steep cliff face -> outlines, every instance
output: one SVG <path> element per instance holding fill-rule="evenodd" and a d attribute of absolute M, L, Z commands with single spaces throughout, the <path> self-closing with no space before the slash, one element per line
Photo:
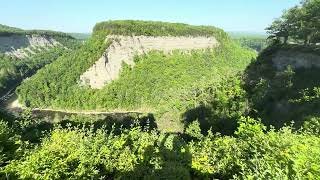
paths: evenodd
<path fill-rule="evenodd" d="M 111 44 L 100 59 L 80 77 L 81 83 L 87 85 L 88 85 L 92 88 L 100 89 L 106 84 L 118 78 L 123 63 L 134 66 L 134 55 L 141 55 L 148 52 L 152 50 L 157 50 L 162 51 L 165 53 L 169 53 L 174 50 L 180 50 L 184 52 L 192 50 L 197 50 L 202 49 L 213 48 L 219 45 L 218 41 L 213 37 L 206 37 L 202 36 L 194 37 L 188 37 L 182 36 L 178 37 L 166 36 L 159 37 L 141 36 L 131 36 L 113 35 L 109 35 L 105 41 L 111 41 Z"/>
<path fill-rule="evenodd" d="M 303 68 L 308 68 L 306 69 L 313 67 L 320 67 L 320 56 L 315 54 L 308 53 L 302 52 L 294 52 L 290 51 L 290 52 L 282 50 L 279 51 L 273 55 L 272 61 L 277 70 L 283 70 L 287 68 L 287 66 L 292 66 L 290 67 L 294 69 Z"/>
<path fill-rule="evenodd" d="M 35 54 L 36 52 L 34 51 L 40 51 L 44 49 L 48 49 L 48 48 L 61 45 L 60 43 L 53 38 L 48 36 L 42 35 L 22 35 L 16 34 L 18 35 L 0 36 L 0 53 L 3 53 L 7 55 L 14 56 L 20 59 L 27 57 L 31 54 Z"/>

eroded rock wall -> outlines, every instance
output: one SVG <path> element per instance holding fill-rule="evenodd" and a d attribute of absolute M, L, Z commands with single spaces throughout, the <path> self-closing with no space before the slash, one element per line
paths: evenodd
<path fill-rule="evenodd" d="M 21 59 L 29 56 L 29 54 L 33 54 L 37 53 L 34 51 L 41 51 L 41 50 L 56 46 L 61 45 L 59 42 L 54 39 L 55 38 L 39 35 L 12 35 L 10 36 L 0 36 L 0 52 L 12 56 L 14 56 Z"/>
<path fill-rule="evenodd" d="M 290 65 L 293 69 L 303 68 L 320 67 L 320 56 L 315 54 L 300 52 L 295 52 L 289 51 L 291 52 L 280 50 L 282 51 L 278 51 L 273 57 L 272 60 L 274 65 L 277 69 L 277 70 L 281 71 L 285 69 Z"/>
<path fill-rule="evenodd" d="M 100 89 L 106 84 L 118 78 L 123 63 L 134 66 L 134 55 L 141 55 L 148 52 L 152 50 L 158 50 L 163 52 L 168 53 L 174 50 L 188 51 L 193 50 L 202 49 L 213 48 L 219 45 L 218 41 L 213 37 L 160 37 L 138 36 L 129 36 L 111 35 L 107 37 L 106 41 L 113 41 L 109 47 L 98 61 L 79 78 L 82 84 L 88 85 L 92 88 Z"/>

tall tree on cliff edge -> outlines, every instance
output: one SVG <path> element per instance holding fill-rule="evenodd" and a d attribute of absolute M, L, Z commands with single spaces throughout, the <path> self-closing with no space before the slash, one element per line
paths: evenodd
<path fill-rule="evenodd" d="M 299 6 L 296 6 L 284 12 L 282 16 L 274 21 L 270 26 L 266 28 L 267 32 L 270 34 L 269 39 L 276 39 L 279 43 L 282 37 L 284 42 L 282 43 L 287 44 L 288 40 L 290 39 L 297 43 L 303 42 L 305 44 L 315 43 L 319 42 L 320 38 L 320 31 L 319 33 L 320 25 L 320 0 L 303 0 Z"/>

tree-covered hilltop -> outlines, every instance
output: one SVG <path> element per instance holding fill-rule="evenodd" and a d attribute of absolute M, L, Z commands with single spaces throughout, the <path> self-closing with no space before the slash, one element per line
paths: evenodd
<path fill-rule="evenodd" d="M 213 36 L 220 41 L 224 41 L 222 40 L 229 38 L 227 34 L 221 29 L 211 26 L 196 26 L 180 23 L 171 23 L 155 21 L 150 21 L 128 20 L 116 20 L 114 21 L 108 21 L 97 23 L 93 29 L 93 33 L 101 31 L 106 31 L 111 34 L 122 35 L 129 35 L 129 36 L 133 35 L 140 36 L 138 35 L 151 36 Z"/>
<path fill-rule="evenodd" d="M 211 102 L 206 102 L 205 97 L 209 96 L 218 101 L 226 98 L 231 101 L 236 98 L 239 94 L 227 94 L 227 92 L 220 92 L 223 88 L 216 90 L 217 84 L 221 82 L 229 83 L 228 79 L 242 71 L 246 66 L 255 56 L 254 52 L 240 47 L 239 45 L 230 40 L 226 33 L 219 29 L 207 27 L 202 31 L 203 27 L 192 26 L 181 24 L 160 23 L 156 22 L 128 21 L 115 21 L 113 26 L 112 22 L 100 23 L 95 26 L 95 31 L 90 39 L 86 41 L 82 47 L 70 55 L 61 57 L 55 62 L 42 69 L 34 76 L 25 81 L 17 90 L 19 97 L 19 101 L 30 107 L 53 108 L 75 110 L 98 110 L 103 111 L 126 110 L 136 110 L 156 112 L 159 117 L 160 128 L 174 131 L 183 129 L 184 123 L 178 122 L 184 118 L 193 119 L 187 110 L 203 105 L 211 106 Z M 118 79 L 107 85 L 101 90 L 95 90 L 79 84 L 79 77 L 99 59 L 108 46 L 108 42 L 105 42 L 106 34 L 124 32 L 125 35 L 132 29 L 132 33 L 145 32 L 147 36 L 154 31 L 156 25 L 171 28 L 169 32 L 174 28 L 181 29 L 182 34 L 175 35 L 186 35 L 185 33 L 190 31 L 190 35 L 195 35 L 194 32 L 203 35 L 209 32 L 220 41 L 217 49 L 193 51 L 189 53 L 183 53 L 176 51 L 171 54 L 165 54 L 161 52 L 153 52 L 135 58 L 136 63 L 135 67 L 124 66 L 123 70 Z M 118 24 L 122 25 L 119 31 L 109 29 L 105 31 L 97 27 L 117 27 Z M 230 113 L 230 115 L 226 115 L 226 119 L 234 119 L 236 113 Z M 161 35 L 168 35 L 166 31 L 160 30 Z M 230 102 L 220 102 L 223 103 L 230 103 L 230 106 L 237 106 L 236 101 L 234 105 Z M 234 124 L 234 120 L 230 120 L 230 124 Z M 153 35 L 160 35 L 158 31 Z M 211 91 L 210 95 L 204 94 Z M 214 106 L 219 106 L 219 104 L 214 104 Z M 187 116 L 183 117 L 184 112 Z M 140 27 L 137 25 L 144 24 Z"/>
<path fill-rule="evenodd" d="M 72 38 L 71 36 L 65 33 L 56 31 L 46 30 L 26 30 L 14 27 L 12 27 L 0 24 L 0 36 L 18 35 L 41 35 L 48 36 L 59 37 Z"/>
<path fill-rule="evenodd" d="M 34 35 L 53 38 L 63 45 L 72 48 L 70 47 L 75 48 L 77 41 L 74 37 L 69 34 L 62 32 L 55 31 L 49 30 L 26 30 L 18 28 L 8 26 L 0 24 L 0 37 L 17 36 L 26 36 L 26 35 L 30 36 Z"/>
<path fill-rule="evenodd" d="M 7 26 L 2 24 L 0 24 L 0 32 L 11 32 L 24 31 L 22 29 L 14 27 Z"/>
<path fill-rule="evenodd" d="M 278 41 L 282 40 L 285 45 L 288 41 L 292 41 L 294 43 L 302 43 L 306 44 L 315 43 L 320 43 L 320 31 L 319 33 L 320 25 L 319 21 L 320 17 L 320 0 L 303 0 L 300 4 L 288 10 L 279 18 L 272 23 L 266 30 L 271 34 L 270 38 Z"/>

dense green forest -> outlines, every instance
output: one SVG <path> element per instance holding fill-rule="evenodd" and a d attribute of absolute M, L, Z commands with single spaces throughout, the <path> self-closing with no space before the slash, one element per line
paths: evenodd
<path fill-rule="evenodd" d="M 45 65 L 50 63 L 57 59 L 60 56 L 67 51 L 62 47 L 58 47 L 48 50 L 49 51 L 44 50 L 44 52 L 39 52 L 36 54 L 22 60 L 17 58 L 5 55 L 0 55 L 0 95 L 4 94 L 7 91 L 12 88 L 23 79 L 33 74 L 39 69 Z"/>
<path fill-rule="evenodd" d="M 20 117 L 14 117 L 7 113 L 0 111 L 0 179 L 251 179 L 320 179 L 320 92 L 319 67 L 295 68 L 289 65 L 284 69 L 277 69 L 273 61 L 278 52 L 310 54 L 320 57 L 320 51 L 314 28 L 320 16 L 320 0 L 303 0 L 301 4 L 285 12 L 280 19 L 283 24 L 292 23 L 287 13 L 293 11 L 301 13 L 291 13 L 298 19 L 302 18 L 299 24 L 290 24 L 290 35 L 270 31 L 270 44 L 263 45 L 259 54 L 247 48 L 251 40 L 235 40 L 218 28 L 206 26 L 192 26 L 184 24 L 142 21 L 110 21 L 99 23 L 95 26 L 93 34 L 79 48 L 63 53 L 52 63 L 39 70 L 36 74 L 22 83 L 17 90 L 19 101 L 28 107 L 22 112 Z M 79 78 L 103 53 L 110 43 L 105 41 L 107 34 L 141 35 L 154 36 L 168 35 L 175 36 L 215 36 L 219 42 L 219 47 L 214 49 L 198 50 L 187 53 L 177 51 L 167 54 L 157 51 L 135 57 L 135 67 L 124 65 L 120 77 L 100 90 L 95 90 L 80 84 Z M 31 108 L 35 107 L 74 110 L 93 110 L 102 111 L 125 110 L 135 110 L 145 112 L 138 115 L 133 114 L 120 118 L 83 115 L 70 115 L 63 117 L 61 121 L 57 121 L 33 117 Z M 276 20 L 271 27 L 275 27 L 280 20 Z M 305 36 L 306 29 L 310 30 Z"/>

